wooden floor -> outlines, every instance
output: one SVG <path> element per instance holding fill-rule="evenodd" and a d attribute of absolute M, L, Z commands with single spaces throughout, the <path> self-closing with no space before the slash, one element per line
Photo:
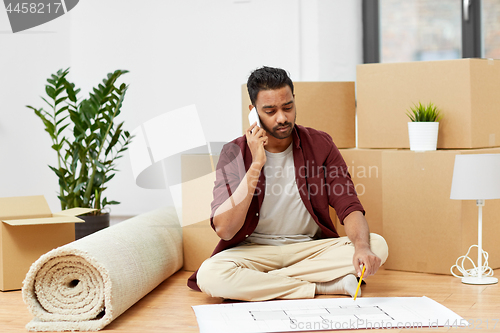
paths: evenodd
<path fill-rule="evenodd" d="M 462 284 L 459 279 L 449 276 L 391 271 L 382 269 L 374 276 L 367 278 L 367 285 L 362 287 L 363 297 L 392 297 L 427 296 L 442 304 L 463 317 L 472 324 L 469 329 L 452 328 L 391 330 L 391 332 L 411 331 L 420 332 L 500 332 L 500 285 L 476 286 Z M 142 333 L 153 332 L 198 332 L 197 321 L 191 306 L 196 305 L 218 303 L 223 301 L 218 298 L 211 298 L 201 293 L 189 290 L 186 286 L 186 280 L 191 273 L 184 271 L 180 271 L 163 283 L 137 303 L 104 329 L 109 332 L 138 332 Z M 26 332 L 24 325 L 31 320 L 31 316 L 23 302 L 20 291 L 0 293 L 0 333 Z M 500 276 L 500 270 L 496 270 L 495 276 Z"/>

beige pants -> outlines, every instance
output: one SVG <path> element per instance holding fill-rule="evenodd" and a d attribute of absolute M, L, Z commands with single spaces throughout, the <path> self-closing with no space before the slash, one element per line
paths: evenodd
<path fill-rule="evenodd" d="M 197 275 L 198 287 L 209 296 L 251 301 L 268 300 L 278 298 L 282 299 L 315 298 L 315 282 L 326 282 L 350 274 L 355 274 L 355 270 L 352 262 L 354 253 L 354 246 L 347 237 L 324 239 L 279 246 L 248 244 L 225 250 L 206 260 L 201 266 Z M 370 238 L 371 249 L 384 263 L 388 255 L 388 249 L 387 244 L 382 236 L 371 233 Z"/>

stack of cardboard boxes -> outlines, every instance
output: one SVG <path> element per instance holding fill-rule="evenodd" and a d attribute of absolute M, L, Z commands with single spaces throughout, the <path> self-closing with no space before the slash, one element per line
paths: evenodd
<path fill-rule="evenodd" d="M 458 257 L 466 253 L 470 245 L 477 244 L 477 209 L 475 201 L 459 201 L 450 199 L 455 154 L 500 153 L 500 131 L 500 61 L 481 59 L 459 59 L 461 60 L 358 65 L 357 75 L 358 149 L 341 150 L 346 163 L 351 166 L 351 174 L 359 190 L 367 191 L 361 199 L 366 208 L 371 230 L 382 234 L 388 242 L 390 255 L 384 267 L 390 269 L 421 272 L 449 274 Z M 410 151 L 407 126 L 408 118 L 406 114 L 412 104 L 417 102 L 427 103 L 431 102 L 441 109 L 443 117 L 439 123 L 438 151 L 416 152 Z M 492 268 L 500 267 L 500 246 L 497 239 L 500 234 L 500 200 L 489 200 L 483 210 L 483 248 L 490 253 L 489 263 Z"/>
<path fill-rule="evenodd" d="M 446 61 L 359 65 L 357 71 L 358 149 L 356 145 L 355 117 L 356 111 L 355 82 L 294 82 L 298 124 L 325 131 L 330 134 L 343 156 L 362 202 L 371 231 L 383 235 L 389 244 L 389 258 L 385 265 L 387 269 L 447 274 L 458 257 L 465 254 L 469 246 L 477 242 L 477 208 L 474 201 L 458 201 L 449 199 L 455 154 L 500 153 L 500 110 L 500 61 L 477 59 L 462 59 Z M 193 179 L 193 167 L 200 177 L 211 172 L 211 162 L 207 155 L 183 156 L 183 212 L 185 256 L 185 269 L 194 270 L 210 255 L 218 240 L 209 223 L 211 195 L 203 199 L 199 196 L 202 190 L 211 192 L 215 175 L 197 179 L 205 184 L 203 188 L 184 184 L 184 180 Z M 406 113 L 412 104 L 434 102 L 442 111 L 437 151 L 415 152 L 409 150 L 408 130 Z M 490 267 L 500 267 L 500 244 L 494 240 L 500 235 L 500 200 L 489 200 L 483 210 L 483 248 L 490 253 Z M 246 85 L 242 85 L 242 134 L 248 127 L 249 100 Z M 340 234 L 346 235 L 332 208 L 331 217 L 335 220 Z"/>

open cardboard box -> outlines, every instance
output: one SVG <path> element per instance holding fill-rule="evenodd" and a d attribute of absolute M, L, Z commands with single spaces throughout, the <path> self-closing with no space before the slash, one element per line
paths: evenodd
<path fill-rule="evenodd" d="M 95 209 L 81 208 L 74 208 L 52 214 L 44 196 L 26 196 L 24 197 L 12 197 L 0 198 L 0 290 L 4 291 L 21 289 L 23 280 L 31 265 L 35 261 L 42 255 L 51 250 L 75 240 L 74 223 L 85 222 L 76 216 L 93 211 Z"/>

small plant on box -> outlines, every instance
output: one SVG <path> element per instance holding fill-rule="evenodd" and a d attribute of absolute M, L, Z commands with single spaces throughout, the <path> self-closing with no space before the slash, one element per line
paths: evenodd
<path fill-rule="evenodd" d="M 118 86 L 117 79 L 128 71 L 120 70 L 108 74 L 101 83 L 91 91 L 87 99 L 78 99 L 79 89 L 75 89 L 75 85 L 67 80 L 69 69 L 61 70 L 47 78 L 45 89 L 48 98 L 41 97 L 49 107 L 46 109 L 29 106 L 42 121 L 52 140 L 52 148 L 57 152 L 57 166 L 49 166 L 58 177 L 60 190 L 58 196 L 63 210 L 76 207 L 95 208 L 94 215 L 100 215 L 103 208 L 120 202 L 108 200 L 103 194 L 107 187 L 107 183 L 116 175 L 116 160 L 121 158 L 131 141 L 132 137 L 129 132 L 123 129 L 123 122 L 117 123 L 117 117 L 120 113 L 124 97 L 128 86 L 123 83 Z"/>
<path fill-rule="evenodd" d="M 407 112 L 408 116 L 412 122 L 438 122 L 442 117 L 440 114 L 440 110 L 438 110 L 436 106 L 431 102 L 427 105 L 423 105 L 420 101 L 417 106 L 415 103 L 413 107 L 409 108 L 411 112 Z"/>
<path fill-rule="evenodd" d="M 423 105 L 420 101 L 417 106 L 415 103 L 407 114 L 411 121 L 408 124 L 410 150 L 415 151 L 420 151 L 437 150 L 437 145 L 439 126 L 439 120 L 441 119 L 440 110 L 431 102 L 427 105 Z"/>

